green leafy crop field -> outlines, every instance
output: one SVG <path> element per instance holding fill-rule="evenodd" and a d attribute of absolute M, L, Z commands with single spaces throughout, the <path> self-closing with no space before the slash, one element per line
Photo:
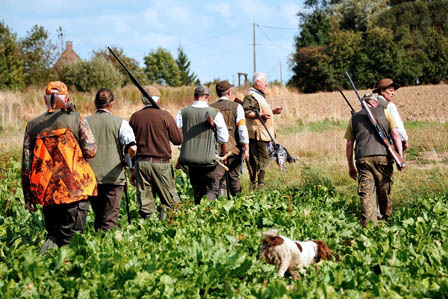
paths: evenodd
<path fill-rule="evenodd" d="M 133 223 L 128 227 L 123 207 L 120 216 L 120 230 L 95 233 L 93 229 L 93 218 L 90 213 L 85 234 L 75 236 L 70 246 L 49 250 L 44 256 L 38 253 L 46 235 L 40 210 L 32 215 L 24 207 L 20 181 L 20 163 L 12 158 L 1 160 L 0 189 L 0 297 L 5 298 L 121 298 L 223 297 L 260 298 L 282 297 L 286 298 L 323 297 L 369 298 L 378 297 L 448 297 L 448 192 L 419 198 L 408 204 L 398 206 L 389 222 L 376 227 L 363 228 L 358 224 L 358 198 L 338 193 L 329 181 L 319 185 L 311 182 L 287 189 L 249 192 L 229 202 L 223 198 L 215 202 L 203 201 L 200 206 L 193 206 L 191 198 L 191 189 L 184 174 L 177 173 L 177 185 L 183 201 L 176 214 L 172 214 L 169 220 L 139 220 L 135 200 L 135 191 L 131 190 Z M 275 227 L 284 235 L 296 240 L 323 239 L 336 255 L 337 259 L 311 266 L 300 280 L 278 278 L 274 267 L 256 259 L 262 231 Z"/>

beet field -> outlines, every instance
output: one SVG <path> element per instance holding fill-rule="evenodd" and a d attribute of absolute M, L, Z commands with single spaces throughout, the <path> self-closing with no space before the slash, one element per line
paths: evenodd
<path fill-rule="evenodd" d="M 89 213 L 86 234 L 75 236 L 70 246 L 50 250 L 44 255 L 38 254 L 46 236 L 41 211 L 32 214 L 25 209 L 20 184 L 20 159 L 10 157 L 1 159 L 0 193 L 0 298 L 181 298 L 218 297 L 247 298 L 339 298 L 396 298 L 429 297 L 440 298 L 448 296 L 448 191 L 418 196 L 411 202 L 397 205 L 392 218 L 377 227 L 362 228 L 359 224 L 359 204 L 355 193 L 346 194 L 337 190 L 330 179 L 315 178 L 292 187 L 276 188 L 254 192 L 248 191 L 230 201 L 223 198 L 215 202 L 203 201 L 200 206 L 193 206 L 190 186 L 186 175 L 177 172 L 177 186 L 183 200 L 176 213 L 171 214 L 168 220 L 139 220 L 134 191 L 131 187 L 131 206 L 132 224 L 128 226 L 123 203 L 120 218 L 120 229 L 107 232 L 93 232 L 93 215 Z M 312 265 L 299 280 L 277 277 L 275 267 L 256 260 L 262 232 L 275 227 L 281 234 L 296 240 L 319 239 L 327 243 L 335 255 L 335 260 Z"/>

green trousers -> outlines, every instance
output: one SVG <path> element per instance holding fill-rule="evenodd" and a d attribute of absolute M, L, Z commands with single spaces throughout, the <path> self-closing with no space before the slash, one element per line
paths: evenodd
<path fill-rule="evenodd" d="M 249 163 L 252 169 L 253 176 L 250 179 L 252 183 L 257 183 L 257 174 L 258 176 L 258 184 L 264 184 L 264 178 L 265 170 L 269 164 L 269 155 L 267 147 L 268 142 L 253 139 L 249 139 Z"/>
<path fill-rule="evenodd" d="M 386 218 L 392 214 L 392 204 L 391 191 L 393 180 L 393 160 L 385 156 L 372 156 L 370 157 L 364 157 L 357 160 L 356 165 L 358 172 L 358 194 L 360 198 L 362 218 L 362 225 L 366 226 L 368 222 L 371 221 L 376 225 L 377 217 L 377 196 L 380 212 Z"/>
<path fill-rule="evenodd" d="M 144 218 L 151 217 L 154 212 L 156 212 L 155 200 L 155 196 L 158 195 L 161 201 L 162 207 L 160 207 L 162 211 L 168 208 L 174 208 L 179 201 L 179 199 L 175 185 L 174 172 L 170 163 L 158 163 L 143 161 L 137 161 L 135 168 L 137 199 L 140 211 L 140 216 Z"/>

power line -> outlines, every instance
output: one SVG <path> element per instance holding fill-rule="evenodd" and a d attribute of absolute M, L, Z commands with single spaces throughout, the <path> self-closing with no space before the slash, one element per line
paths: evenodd
<path fill-rule="evenodd" d="M 210 40 L 222 38 L 222 37 L 241 30 L 241 29 L 245 29 L 249 26 L 246 25 L 245 26 L 237 27 L 239 28 L 230 31 L 226 33 L 222 33 L 218 35 L 210 36 L 201 40 L 196 41 L 188 43 L 183 45 L 183 47 L 187 47 L 193 45 L 205 42 Z"/>
<path fill-rule="evenodd" d="M 283 51 L 291 52 L 291 50 L 284 48 L 281 46 L 280 46 L 273 41 L 265 32 L 261 27 L 257 24 L 258 27 L 263 34 L 272 44 L 280 49 L 285 50 Z"/>
<path fill-rule="evenodd" d="M 258 24 L 259 27 L 262 27 L 275 30 L 292 31 L 298 31 L 298 28 L 286 27 L 281 27 L 265 25 Z"/>

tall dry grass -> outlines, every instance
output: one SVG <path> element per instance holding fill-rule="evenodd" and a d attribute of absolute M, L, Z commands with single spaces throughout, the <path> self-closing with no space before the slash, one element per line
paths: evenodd
<path fill-rule="evenodd" d="M 274 165 L 267 175 L 267 185 L 271 187 L 282 187 L 304 182 L 317 176 L 331 180 L 341 191 L 356 195 L 356 183 L 348 178 L 345 156 L 345 142 L 343 138 L 346 124 L 350 116 L 350 111 L 339 92 L 325 92 L 313 94 L 301 94 L 285 87 L 271 86 L 266 93 L 271 106 L 283 106 L 283 114 L 275 116 L 277 131 L 276 141 L 286 147 L 293 156 L 299 157 L 299 163 L 289 165 L 287 174 L 281 173 Z M 406 153 L 410 168 L 402 173 L 395 172 L 395 197 L 403 201 L 422 190 L 438 190 L 444 186 L 439 181 L 448 181 L 447 161 L 448 143 L 448 106 L 444 101 L 448 92 L 448 84 L 412 87 L 402 87 L 396 93 L 395 102 L 406 124 L 416 123 L 408 128 L 411 147 Z M 46 110 L 43 100 L 43 90 L 28 89 L 22 92 L 0 92 L 0 152 L 7 152 L 13 150 L 20 150 L 26 122 L 42 113 Z M 113 113 L 126 119 L 134 112 L 142 108 L 140 92 L 132 85 L 114 91 L 116 101 Z M 162 94 L 161 101 L 162 108 L 167 110 L 174 116 L 181 108 L 191 104 L 193 100 L 193 87 L 168 88 L 159 86 Z M 94 113 L 94 92 L 87 93 L 73 92 L 71 98 L 83 116 Z M 343 91 L 357 111 L 361 108 L 353 91 Z M 235 89 L 234 96 L 243 99 L 246 89 Z M 440 159 L 426 160 L 424 153 L 435 153 L 435 157 L 446 157 Z M 248 176 L 244 173 L 243 178 L 244 185 L 248 185 Z M 217 98 L 212 87 L 212 102 Z M 178 156 L 178 150 L 173 147 L 173 155 Z M 368 90 L 359 90 L 361 96 Z"/>

